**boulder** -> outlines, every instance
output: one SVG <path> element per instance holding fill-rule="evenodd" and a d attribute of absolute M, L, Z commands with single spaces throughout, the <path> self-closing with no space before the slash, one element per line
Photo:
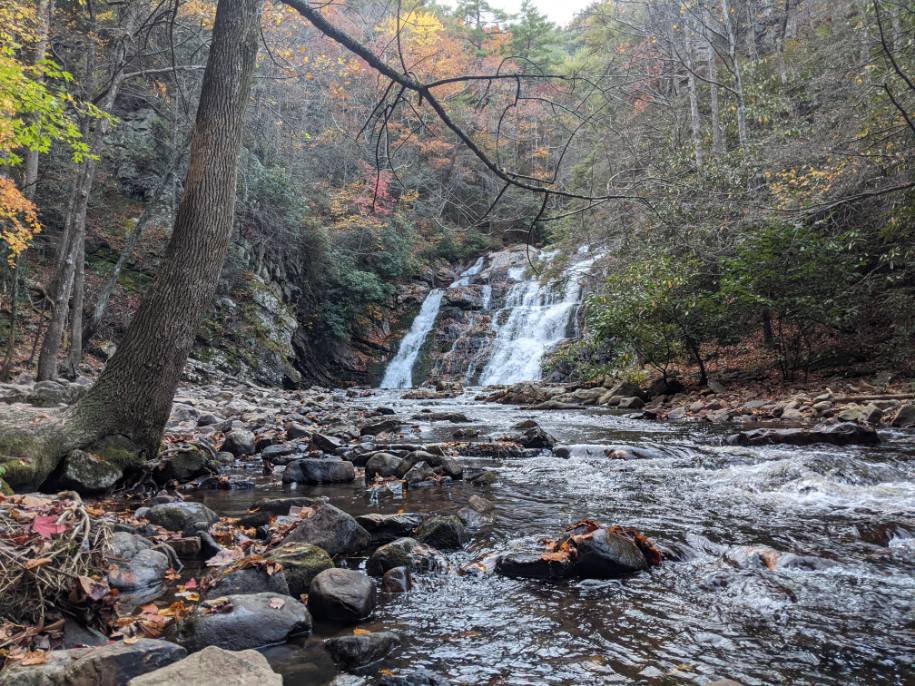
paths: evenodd
<path fill-rule="evenodd" d="M 190 533 L 200 530 L 205 530 L 219 519 L 217 514 L 201 503 L 188 501 L 178 501 L 176 502 L 158 504 L 142 512 L 138 511 L 137 516 L 143 516 L 151 523 L 172 531 Z"/>
<path fill-rule="evenodd" d="M 344 483 L 353 481 L 355 477 L 355 470 L 352 462 L 339 460 L 307 458 L 303 458 L 289 463 L 284 470 L 282 478 L 284 483 L 296 482 L 310 484 L 333 483 Z"/>
<path fill-rule="evenodd" d="M 221 450 L 232 454 L 237 457 L 254 454 L 255 452 L 255 436 L 253 432 L 242 429 L 235 429 L 226 434 Z"/>
<path fill-rule="evenodd" d="M 373 480 L 377 477 L 384 478 L 398 476 L 398 471 L 402 461 L 401 458 L 389 453 L 380 452 L 372 455 L 367 461 L 365 465 L 365 478 L 367 483 Z"/>
<path fill-rule="evenodd" d="M 465 526 L 457 515 L 433 516 L 425 520 L 415 531 L 415 536 L 417 540 L 440 549 L 458 549 L 462 547 L 468 538 Z"/>
<path fill-rule="evenodd" d="M 302 603 L 288 596 L 274 593 L 259 593 L 247 595 L 231 595 L 207 602 L 214 604 L 221 601 L 220 605 L 209 608 L 204 606 L 182 624 L 177 637 L 179 642 L 192 652 L 212 645 L 229 650 L 243 650 L 283 642 L 293 635 L 310 633 L 311 627 L 311 617 L 308 610 Z"/>
<path fill-rule="evenodd" d="M 334 453 L 337 449 L 341 448 L 345 445 L 344 441 L 337 437 L 322 433 L 314 432 L 311 437 L 311 448 L 330 453 Z"/>
<path fill-rule="evenodd" d="M 370 544 L 371 538 L 369 534 L 352 516 L 328 503 L 315 504 L 312 514 L 301 520 L 287 536 L 284 542 L 302 542 L 320 547 L 332 556 L 361 552 Z"/>
<path fill-rule="evenodd" d="M 101 646 L 52 651 L 48 653 L 46 662 L 39 665 L 19 665 L 14 663 L 0 674 L 0 679 L 4 686 L 122 686 L 135 677 L 176 662 L 186 656 L 187 652 L 183 647 L 167 641 L 142 638 L 132 644 L 117 642 Z"/>
<path fill-rule="evenodd" d="M 625 537 L 602 528 L 579 540 L 575 544 L 577 553 L 571 571 L 576 576 L 587 578 L 613 578 L 627 576 L 648 568 L 648 563 L 638 546 Z"/>
<path fill-rule="evenodd" d="M 372 545 L 382 545 L 411 534 L 423 522 L 423 515 L 416 513 L 399 513 L 386 515 L 374 513 L 356 516 L 356 521 L 371 534 Z"/>
<path fill-rule="evenodd" d="M 127 686 L 173 686 L 177 684 L 191 684 L 195 686 L 282 686 L 282 677 L 273 671 L 265 657 L 255 650 L 229 651 L 213 646 L 208 646 L 202 650 L 169 665 L 130 680 Z"/>
<path fill-rule="evenodd" d="M 621 397 L 618 403 L 618 407 L 622 409 L 639 409 L 644 407 L 644 402 L 639 396 L 631 396 L 629 397 Z"/>
<path fill-rule="evenodd" d="M 373 576 L 382 576 L 390 570 L 401 567 L 411 571 L 430 571 L 445 567 L 445 561 L 436 551 L 413 538 L 403 537 L 376 549 L 367 562 L 366 571 Z"/>
<path fill-rule="evenodd" d="M 319 547 L 305 543 L 289 542 L 281 545 L 269 551 L 266 555 L 268 559 L 278 562 L 283 565 L 283 571 L 288 587 L 289 594 L 297 598 L 308 592 L 309 586 L 316 575 L 325 570 L 333 568 L 334 564 L 332 559 L 326 551 Z"/>
<path fill-rule="evenodd" d="M 214 597 L 226 595 L 240 595 L 262 593 L 268 592 L 277 594 L 290 595 L 290 589 L 283 571 L 270 574 L 263 567 L 253 566 L 232 571 L 216 580 L 215 585 L 206 593 L 210 597 Z"/>
<path fill-rule="evenodd" d="M 323 571 L 314 578 L 310 586 L 307 605 L 317 619 L 346 624 L 359 622 L 371 614 L 375 606 L 375 590 L 373 582 L 364 574 L 348 569 L 335 568 Z"/>
<path fill-rule="evenodd" d="M 336 663 L 348 668 L 358 668 L 380 660 L 390 653 L 400 645 L 400 638 L 395 632 L 381 631 L 364 634 L 340 636 L 325 640 L 324 645 Z"/>

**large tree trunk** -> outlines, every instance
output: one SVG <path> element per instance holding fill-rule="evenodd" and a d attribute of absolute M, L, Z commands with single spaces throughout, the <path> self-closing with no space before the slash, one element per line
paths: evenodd
<path fill-rule="evenodd" d="M 120 346 L 96 383 L 74 407 L 70 419 L 75 431 L 87 429 L 98 436 L 118 433 L 129 437 L 148 457 L 156 454 L 172 401 L 198 327 L 212 299 L 231 237 L 235 204 L 237 164 L 241 145 L 245 109 L 256 59 L 260 0 L 220 0 L 217 9 L 212 42 L 204 77 L 192 141 L 184 195 L 178 209 L 174 230 L 153 286 L 143 300 Z"/>

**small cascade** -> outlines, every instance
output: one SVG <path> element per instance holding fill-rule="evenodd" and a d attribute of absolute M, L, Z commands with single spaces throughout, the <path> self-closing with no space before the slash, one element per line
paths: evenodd
<path fill-rule="evenodd" d="M 413 386 L 413 369 L 427 337 L 434 327 L 445 291 L 441 289 L 434 289 L 429 292 L 408 332 L 402 340 L 396 355 L 387 366 L 380 387 L 386 389 L 409 388 Z M 472 278 L 481 272 L 485 263 L 485 257 L 480 256 L 475 263 L 461 274 L 448 288 L 454 288 L 468 286 Z"/>
<path fill-rule="evenodd" d="M 439 312 L 444 291 L 443 289 L 432 289 L 422 304 L 420 311 L 412 324 L 410 329 L 402 341 L 396 355 L 388 365 L 381 383 L 381 388 L 391 389 L 412 387 L 412 375 L 413 367 L 425 341 L 434 324 Z"/>
<path fill-rule="evenodd" d="M 555 284 L 541 284 L 535 274 L 522 281 L 524 271 L 518 268 L 509 271 L 509 277 L 517 281 L 509 290 L 502 308 L 493 317 L 494 340 L 490 357 L 480 376 L 480 385 L 508 384 L 540 379 L 543 356 L 567 337 L 570 322 L 580 303 L 581 297 L 581 279 L 597 258 L 581 258 L 569 266 L 563 273 L 565 285 L 560 291 Z M 543 253 L 541 257 L 546 261 L 552 260 L 556 253 Z"/>

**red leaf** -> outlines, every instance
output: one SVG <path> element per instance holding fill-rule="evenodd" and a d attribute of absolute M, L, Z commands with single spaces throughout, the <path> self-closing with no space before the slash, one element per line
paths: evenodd
<path fill-rule="evenodd" d="M 57 523 L 57 518 L 54 516 L 40 516 L 33 520 L 31 528 L 33 532 L 38 533 L 43 539 L 49 539 L 56 535 L 64 533 L 67 529 L 64 524 Z"/>

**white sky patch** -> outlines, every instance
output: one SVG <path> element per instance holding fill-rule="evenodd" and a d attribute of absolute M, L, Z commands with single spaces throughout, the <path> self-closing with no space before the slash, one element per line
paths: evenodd
<path fill-rule="evenodd" d="M 533 4 L 554 23 L 564 26 L 570 22 L 575 14 L 591 4 L 593 0 L 533 0 Z M 522 0 L 489 0 L 489 4 L 494 7 L 510 13 L 516 13 L 520 8 Z M 454 0 L 446 0 L 447 4 L 454 5 Z"/>

